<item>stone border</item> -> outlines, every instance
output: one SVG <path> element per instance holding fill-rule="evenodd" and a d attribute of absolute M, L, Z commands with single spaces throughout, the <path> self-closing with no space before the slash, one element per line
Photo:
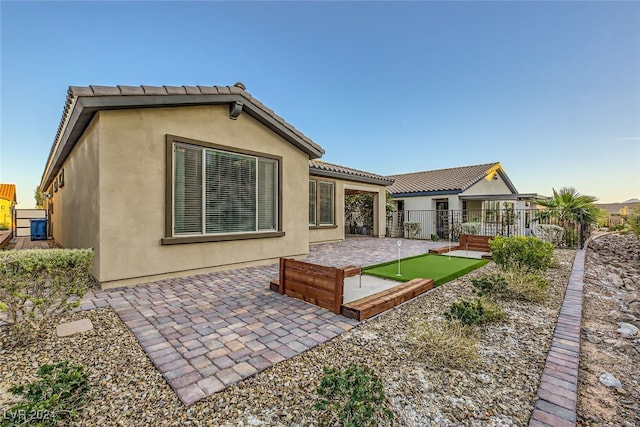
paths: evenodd
<path fill-rule="evenodd" d="M 583 299 L 583 289 L 585 250 L 578 250 L 575 257 L 572 270 L 562 306 L 558 318 L 554 334 L 538 389 L 536 402 L 528 427 L 552 426 L 557 427 L 576 426 L 576 412 L 578 371 L 580 352 L 580 334 Z"/>

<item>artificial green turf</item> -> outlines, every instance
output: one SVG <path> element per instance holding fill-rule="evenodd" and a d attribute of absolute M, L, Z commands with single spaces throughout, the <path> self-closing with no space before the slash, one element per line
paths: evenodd
<path fill-rule="evenodd" d="M 398 270 L 398 261 L 392 261 L 363 268 L 363 273 L 393 280 L 405 282 L 417 278 L 429 278 L 434 279 L 435 285 L 437 286 L 464 275 L 486 264 L 488 260 L 475 259 L 456 257 L 451 257 L 444 255 L 425 255 L 427 254 L 406 258 L 400 259 L 400 266 L 401 276 L 397 276 Z"/>

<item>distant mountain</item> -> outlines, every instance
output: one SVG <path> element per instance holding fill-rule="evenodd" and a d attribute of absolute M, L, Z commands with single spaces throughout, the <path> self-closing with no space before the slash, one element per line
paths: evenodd
<path fill-rule="evenodd" d="M 633 198 L 624 202 L 618 203 L 605 203 L 595 204 L 600 208 L 606 210 L 610 214 L 618 214 L 621 209 L 626 206 L 629 210 L 636 207 L 640 207 L 640 199 Z"/>

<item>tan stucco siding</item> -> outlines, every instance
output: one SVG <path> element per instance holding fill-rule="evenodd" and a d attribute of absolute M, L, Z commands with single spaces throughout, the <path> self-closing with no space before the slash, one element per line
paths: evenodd
<path fill-rule="evenodd" d="M 512 194 L 512 192 L 500 176 L 496 181 L 490 178 L 493 174 L 486 178 L 476 183 L 459 195 L 463 197 L 471 195 L 483 195 L 506 194 Z"/>
<path fill-rule="evenodd" d="M 482 205 L 483 201 L 481 200 L 469 200 L 467 201 L 466 202 L 466 207 L 468 211 L 479 211 L 482 209 Z"/>
<path fill-rule="evenodd" d="M 99 120 L 96 116 L 73 149 L 63 164 L 61 170 L 64 170 L 64 185 L 54 192 L 52 186 L 48 192 L 52 194 L 53 213 L 48 219 L 52 222 L 53 238 L 65 248 L 92 248 L 96 251 L 92 273 L 96 278 L 100 277 L 101 271 L 100 256 L 101 252 L 100 241 L 100 219 L 99 163 L 100 135 Z"/>
<path fill-rule="evenodd" d="M 430 196 L 417 196 L 413 197 L 400 198 L 397 200 L 404 200 L 404 210 L 435 210 L 435 203 L 433 200 L 434 198 Z M 445 198 L 448 196 L 439 196 Z"/>
<path fill-rule="evenodd" d="M 377 185 L 337 179 L 328 179 L 321 177 L 311 176 L 310 179 L 325 180 L 335 182 L 335 220 L 337 227 L 327 228 L 310 228 L 309 233 L 309 239 L 310 243 L 317 243 L 337 241 L 343 240 L 345 236 L 345 190 L 355 190 L 372 193 L 374 194 L 374 210 L 377 209 L 375 214 L 373 234 L 376 236 L 384 237 L 386 233 L 386 215 L 385 210 L 386 186 Z"/>
<path fill-rule="evenodd" d="M 306 215 L 299 214 L 307 211 L 308 179 L 308 156 L 244 113 L 236 120 L 229 119 L 228 106 L 198 106 L 190 107 L 107 111 L 100 113 L 101 129 L 101 187 L 103 208 L 101 212 L 102 266 L 100 282 L 108 282 L 129 279 L 128 282 L 144 282 L 145 278 L 218 268 L 222 266 L 236 266 L 276 260 L 279 256 L 298 256 L 308 253 L 308 227 Z M 167 134 L 281 157 L 281 201 L 283 237 L 216 242 L 162 245 L 161 240 L 165 235 L 165 195 L 166 165 L 165 150 Z"/>

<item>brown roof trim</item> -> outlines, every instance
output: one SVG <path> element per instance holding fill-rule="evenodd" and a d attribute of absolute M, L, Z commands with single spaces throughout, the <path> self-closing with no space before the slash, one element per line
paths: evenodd
<path fill-rule="evenodd" d="M 326 177 L 347 180 L 357 182 L 387 186 L 393 184 L 394 180 L 390 178 L 368 172 L 341 166 L 317 160 L 309 160 L 309 171 L 310 175 L 315 176 Z"/>
<path fill-rule="evenodd" d="M 200 105 L 219 105 L 229 104 L 232 109 L 230 117 L 243 111 L 307 154 L 311 159 L 321 157 L 325 151 L 310 139 L 244 90 L 244 85 L 238 83 L 233 86 L 92 86 L 84 87 L 70 86 L 58 131 L 52 145 L 41 181 L 41 188 L 47 189 L 73 147 L 83 133 L 97 111 L 123 109 Z"/>

